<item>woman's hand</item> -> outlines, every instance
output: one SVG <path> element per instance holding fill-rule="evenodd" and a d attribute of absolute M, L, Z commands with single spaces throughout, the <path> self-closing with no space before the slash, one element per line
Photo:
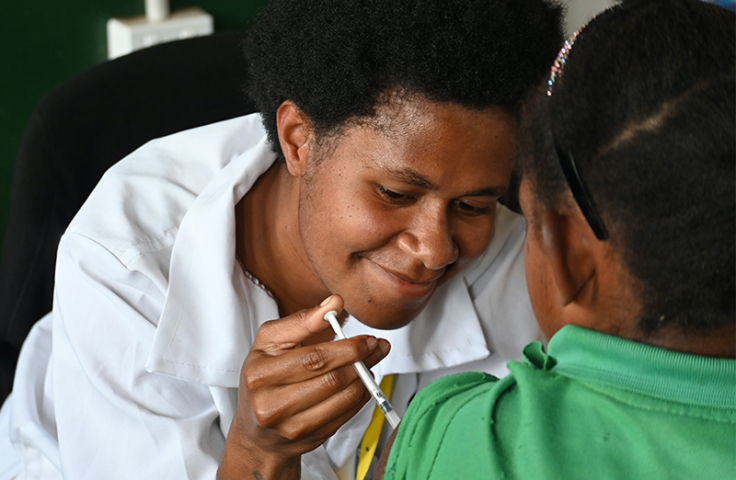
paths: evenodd
<path fill-rule="evenodd" d="M 370 395 L 360 380 L 351 363 L 361 360 L 370 368 L 387 356 L 390 346 L 386 340 L 368 336 L 361 336 L 332 342 L 303 345 L 305 341 L 330 327 L 323 317 L 330 310 L 342 311 L 343 301 L 338 295 L 332 295 L 319 307 L 302 311 L 281 319 L 267 322 L 259 329 L 252 348 L 245 360 L 241 373 L 237 411 L 229 432 L 218 476 L 220 480 L 231 478 L 300 478 L 301 455 L 315 449 L 331 436 L 370 399 Z"/>

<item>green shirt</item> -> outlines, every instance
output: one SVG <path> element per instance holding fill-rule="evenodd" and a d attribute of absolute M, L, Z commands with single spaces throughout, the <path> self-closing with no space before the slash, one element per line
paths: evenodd
<path fill-rule="evenodd" d="M 563 480 L 586 479 L 706 479 L 736 479 L 736 361 L 679 353 L 568 325 L 551 338 L 547 355 L 538 341 L 524 348 L 524 363 L 510 362 L 511 375 L 500 380 L 477 371 L 438 379 L 416 396 L 401 424 L 389 458 L 384 479 L 558 479 Z"/>

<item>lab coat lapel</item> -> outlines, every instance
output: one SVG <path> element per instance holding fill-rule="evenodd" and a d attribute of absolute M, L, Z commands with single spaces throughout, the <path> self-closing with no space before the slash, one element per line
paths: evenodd
<path fill-rule="evenodd" d="M 182 221 L 173 249 L 169 273 L 169 286 L 166 300 L 146 367 L 150 371 L 162 373 L 211 386 L 238 387 L 241 367 L 259 326 L 267 320 L 278 318 L 278 306 L 266 293 L 249 282 L 244 282 L 241 270 L 235 259 L 235 205 L 276 159 L 263 135 L 252 147 L 229 162 L 202 191 Z"/>

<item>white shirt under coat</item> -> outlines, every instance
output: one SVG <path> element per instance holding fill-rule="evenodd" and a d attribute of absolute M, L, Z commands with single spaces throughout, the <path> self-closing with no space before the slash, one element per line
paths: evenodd
<path fill-rule="evenodd" d="M 257 113 L 176 134 L 148 143 L 109 170 L 68 228 L 59 247 L 53 311 L 35 326 L 21 352 L 13 391 L 0 412 L 0 479 L 63 478 L 71 480 L 214 479 L 236 406 L 240 369 L 261 324 L 279 317 L 276 302 L 244 275 L 235 260 L 235 205 L 275 160 Z M 393 351 L 373 369 L 378 381 L 386 374 L 397 373 L 392 403 L 402 416 L 412 395 L 435 378 L 459 371 L 483 370 L 503 377 L 506 365 L 528 342 L 542 338 L 532 312 L 525 284 L 522 249 L 526 222 L 502 206 L 498 208 L 493 240 L 484 254 L 438 290 L 422 313 L 410 325 L 394 331 L 378 331 L 349 318 L 345 327 L 346 335 L 370 334 L 390 340 Z M 338 480 L 335 472 L 353 457 L 372 414 L 372 401 L 321 447 L 303 456 L 303 478 Z"/>

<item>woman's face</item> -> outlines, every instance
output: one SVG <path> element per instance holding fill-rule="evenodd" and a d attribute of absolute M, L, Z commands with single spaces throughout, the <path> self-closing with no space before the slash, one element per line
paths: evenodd
<path fill-rule="evenodd" d="M 475 111 L 455 104 L 434 102 L 415 97 L 400 104 L 382 107 L 374 123 L 348 126 L 328 147 L 323 147 L 300 180 L 299 227 L 303 244 L 314 271 L 331 293 L 338 293 L 344 298 L 347 311 L 364 323 L 376 328 L 391 329 L 405 325 L 419 313 L 436 289 L 484 251 L 492 237 L 497 200 L 506 190 L 510 180 L 515 146 L 516 124 L 512 118 L 499 110 Z"/>

